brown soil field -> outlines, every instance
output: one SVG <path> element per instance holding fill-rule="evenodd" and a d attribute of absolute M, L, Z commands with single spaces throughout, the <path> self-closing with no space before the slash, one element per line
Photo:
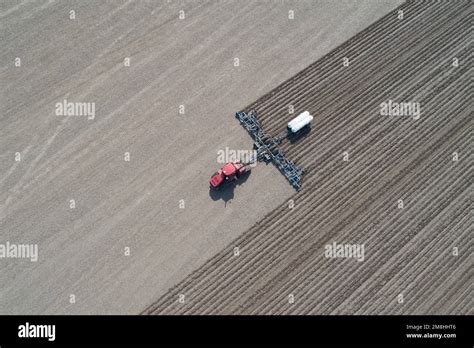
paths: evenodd
<path fill-rule="evenodd" d="M 32 1 L 5 0 L 0 2 L 0 202 L 0 242 L 37 244 L 38 262 L 17 258 L 0 258 L 0 314 L 137 314 L 291 196 L 294 191 L 272 165 L 256 168 L 247 180 L 223 197 L 212 197 L 209 190 L 209 178 L 219 167 L 217 152 L 224 149 L 250 149 L 252 144 L 247 134 L 233 117 L 236 111 L 268 92 L 399 5 L 402 1 L 302 0 L 258 1 L 224 0 L 200 1 L 133 0 L 101 1 L 90 0 Z M 95 103 L 95 117 L 57 115 L 55 104 L 65 101 L 79 103 Z M 289 19 L 289 10 L 294 11 L 294 20 Z M 126 152 L 130 153 L 130 161 L 124 161 Z M 239 66 L 234 66 L 235 58 L 239 58 Z"/>
<path fill-rule="evenodd" d="M 290 197 L 295 207 L 285 201 L 200 267 L 174 286 L 163 296 L 144 310 L 143 314 L 472 314 L 473 304 L 470 289 L 472 282 L 472 112 L 470 91 L 472 72 L 472 38 L 469 34 L 470 1 L 410 1 L 385 16 L 247 107 L 246 111 L 255 110 L 264 128 L 273 135 L 279 134 L 294 115 L 289 115 L 289 105 L 294 105 L 296 114 L 306 110 L 315 116 L 311 131 L 301 138 L 281 145 L 288 157 L 306 170 L 301 190 Z M 325 257 L 326 247 L 334 242 L 364 246 L 364 259 Z M 388 101 L 420 103 L 420 116 L 383 115 L 381 104 Z M 241 252 L 236 256 L 233 251 L 237 246 Z M 348 58 L 348 66 L 343 65 L 344 58 Z M 255 194 L 265 190 L 263 186 Z"/>

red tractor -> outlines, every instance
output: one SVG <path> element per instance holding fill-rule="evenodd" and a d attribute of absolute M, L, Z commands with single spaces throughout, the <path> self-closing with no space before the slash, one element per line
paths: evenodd
<path fill-rule="evenodd" d="M 223 184 L 232 182 L 238 179 L 245 173 L 250 171 L 249 165 L 242 163 L 238 161 L 233 161 L 225 165 L 217 172 L 211 177 L 210 183 L 211 187 L 215 189 L 219 189 Z"/>

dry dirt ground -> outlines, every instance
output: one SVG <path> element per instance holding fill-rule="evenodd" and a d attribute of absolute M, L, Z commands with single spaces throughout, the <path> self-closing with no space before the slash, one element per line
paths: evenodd
<path fill-rule="evenodd" d="M 38 244 L 39 261 L 0 257 L 0 314 L 127 314 L 139 312 L 291 196 L 295 192 L 273 166 L 258 166 L 244 183 L 221 197 L 209 196 L 208 178 L 217 167 L 217 151 L 225 148 L 244 149 L 251 147 L 251 140 L 234 118 L 234 113 L 274 88 L 399 5 L 401 1 L 221 1 L 1 1 L 0 6 L 0 220 L 0 244 Z M 56 104 L 65 101 L 95 103 L 95 117 L 56 115 Z M 289 10 L 294 10 L 295 20 L 288 19 Z M 130 161 L 123 160 L 126 152 L 130 154 Z M 184 9 L 184 20 L 178 17 Z"/>
<path fill-rule="evenodd" d="M 147 309 L 144 313 L 183 314 L 473 314 L 472 293 L 472 143 L 473 139 L 471 95 L 472 59 L 472 38 L 469 27 L 471 1 L 415 1 L 402 5 L 403 19 L 398 17 L 398 10 L 390 13 L 247 108 L 255 110 L 264 128 L 273 135 L 279 134 L 290 118 L 288 104 L 295 105 L 295 114 L 308 109 L 315 117 L 312 130 L 299 140 L 282 146 L 288 157 L 307 169 L 301 191 L 291 197 L 294 207 L 285 202 Z M 421 113 L 402 116 L 384 115 L 381 105 L 387 101 L 419 103 Z M 354 257 L 332 258 L 326 251 L 334 243 L 364 246 L 364 253 Z M 232 249 L 239 246 L 240 254 L 234 257 Z M 344 58 L 348 58 L 348 66 L 343 65 Z"/>

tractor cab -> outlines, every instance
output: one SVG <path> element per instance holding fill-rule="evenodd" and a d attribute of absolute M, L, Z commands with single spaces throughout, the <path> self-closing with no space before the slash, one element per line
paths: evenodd
<path fill-rule="evenodd" d="M 222 172 L 225 178 L 225 180 L 233 180 L 237 171 L 237 170 L 233 162 L 231 162 L 222 167 Z"/>

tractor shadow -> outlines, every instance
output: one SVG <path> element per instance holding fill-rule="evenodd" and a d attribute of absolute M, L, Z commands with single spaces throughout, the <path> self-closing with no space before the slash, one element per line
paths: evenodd
<path fill-rule="evenodd" d="M 216 190 L 211 187 L 209 189 L 209 195 L 213 201 L 224 200 L 225 205 L 234 198 L 234 191 L 236 187 L 241 185 L 246 182 L 251 173 L 251 171 L 245 173 L 237 180 L 231 183 L 224 184 L 220 189 Z"/>

